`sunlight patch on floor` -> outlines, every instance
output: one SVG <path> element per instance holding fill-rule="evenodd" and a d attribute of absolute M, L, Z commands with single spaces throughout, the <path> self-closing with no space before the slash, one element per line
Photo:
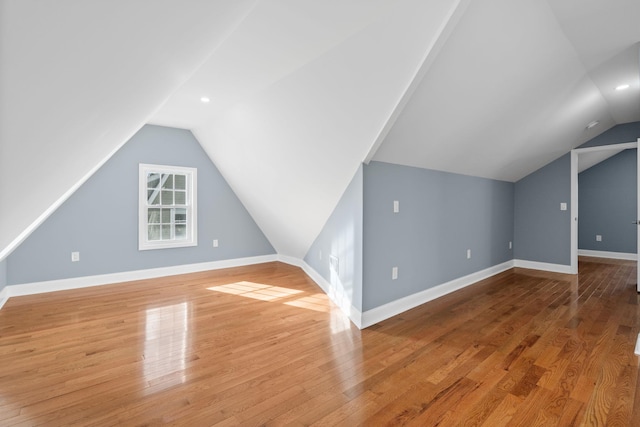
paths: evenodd
<path fill-rule="evenodd" d="M 282 303 L 284 304 L 295 307 L 308 309 L 321 312 L 330 312 L 332 308 L 329 298 L 323 294 L 306 295 L 303 291 L 281 287 L 244 281 L 218 286 L 209 287 L 208 290 L 250 298 L 262 301 L 275 302 L 286 299 L 293 299 Z"/>
<path fill-rule="evenodd" d="M 244 281 L 225 285 L 211 287 L 207 288 L 208 290 L 230 294 L 246 297 L 263 301 L 275 301 L 283 298 L 287 298 L 303 292 L 303 291 L 268 285 Z"/>
<path fill-rule="evenodd" d="M 321 312 L 329 312 L 331 309 L 328 299 L 324 294 L 317 294 L 300 298 L 293 301 L 283 303 L 286 305 L 303 308 L 305 308 Z"/>

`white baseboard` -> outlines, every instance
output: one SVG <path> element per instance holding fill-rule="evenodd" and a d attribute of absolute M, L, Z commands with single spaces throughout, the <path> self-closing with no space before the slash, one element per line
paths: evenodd
<path fill-rule="evenodd" d="M 478 282 L 485 279 L 510 269 L 514 266 L 513 261 L 508 261 L 503 263 L 439 285 L 399 299 L 367 311 L 362 314 L 361 328 L 365 328 L 440 297 Z"/>
<path fill-rule="evenodd" d="M 276 254 L 276 260 L 284 263 L 302 268 L 308 264 L 302 260 L 301 259 L 289 256 L 280 254 Z"/>
<path fill-rule="evenodd" d="M 578 249 L 578 256 L 585 256 L 601 258 L 614 259 L 627 260 L 631 260 L 635 261 L 638 259 L 638 255 L 634 253 L 611 252 L 609 251 L 596 251 L 592 250 Z"/>
<path fill-rule="evenodd" d="M 500 273 L 514 267 L 514 261 L 509 261 L 486 269 L 442 284 L 372 309 L 363 313 L 352 305 L 352 302 L 340 283 L 331 284 L 314 269 L 301 259 L 276 254 L 270 255 L 158 268 L 117 273 L 5 286 L 0 293 L 0 308 L 11 297 L 66 290 L 168 276 L 174 275 L 242 266 L 278 261 L 299 267 L 312 279 L 349 318 L 358 328 L 362 329 L 435 299 Z M 534 268 L 531 264 L 538 265 L 542 263 L 524 262 L 528 268 Z"/>
<path fill-rule="evenodd" d="M 560 273 L 569 274 L 573 274 L 570 265 L 564 265 L 531 261 L 515 259 L 514 262 L 514 267 L 530 269 L 546 271 Z"/>
<path fill-rule="evenodd" d="M 9 297 L 9 292 L 6 286 L 0 292 L 0 309 L 2 308 L 4 304 L 8 301 Z"/>
<path fill-rule="evenodd" d="M 269 255 L 234 259 L 157 268 L 90 276 L 13 285 L 6 286 L 0 294 L 5 293 L 5 298 L 65 290 L 77 289 L 81 288 L 139 280 L 204 271 L 250 265 L 276 261 L 278 255 Z"/>
<path fill-rule="evenodd" d="M 360 330 L 366 328 L 403 312 L 450 293 L 505 271 L 513 267 L 513 261 L 509 261 L 431 288 L 386 304 L 363 313 L 353 306 L 351 301 L 340 283 L 334 284 L 330 283 L 314 269 L 305 262 L 296 258 L 278 255 L 278 261 L 300 267 L 330 298 L 349 318 Z"/>
<path fill-rule="evenodd" d="M 283 255 L 278 255 L 278 261 L 299 267 L 316 283 L 343 312 L 359 329 L 363 329 L 362 322 L 362 313 L 352 305 L 352 302 L 345 291 L 341 283 L 333 284 L 329 282 L 314 269 L 303 260 Z"/>

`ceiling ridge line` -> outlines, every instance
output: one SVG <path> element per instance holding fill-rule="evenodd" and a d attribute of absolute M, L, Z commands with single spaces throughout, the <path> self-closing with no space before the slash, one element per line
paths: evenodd
<path fill-rule="evenodd" d="M 425 76 L 456 27 L 460 21 L 471 1 L 472 0 L 458 0 L 456 4 L 451 10 L 446 20 L 437 33 L 438 34 L 434 41 L 428 47 L 423 58 L 414 75 L 410 80 L 395 106 L 381 128 L 376 138 L 373 142 L 363 162 L 368 165 L 382 144 L 382 143 Z"/>

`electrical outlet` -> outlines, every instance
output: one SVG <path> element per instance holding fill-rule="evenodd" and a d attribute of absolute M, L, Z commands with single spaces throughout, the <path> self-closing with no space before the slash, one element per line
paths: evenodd
<path fill-rule="evenodd" d="M 601 242 L 602 240 L 602 235 L 596 235 L 596 241 Z"/>
<path fill-rule="evenodd" d="M 339 259 L 338 257 L 334 255 L 330 255 L 330 260 L 329 258 L 330 263 L 330 267 L 335 271 L 335 273 L 339 274 Z"/>
<path fill-rule="evenodd" d="M 509 241 L 509 249 L 512 249 L 512 243 L 513 242 Z"/>
<path fill-rule="evenodd" d="M 567 209 L 567 203 L 563 202 L 560 205 L 560 210 L 562 211 L 566 211 Z"/>
<path fill-rule="evenodd" d="M 393 202 L 393 212 L 395 213 L 399 213 L 399 201 L 395 200 Z"/>
<path fill-rule="evenodd" d="M 77 262 L 81 259 L 80 258 L 79 252 L 72 252 L 71 255 L 71 261 L 73 262 Z"/>
<path fill-rule="evenodd" d="M 218 239 L 214 239 L 213 242 L 213 247 L 216 248 L 219 246 L 219 242 Z"/>
<path fill-rule="evenodd" d="M 467 259 L 471 259 L 471 249 L 467 249 L 467 254 L 466 252 Z"/>
<path fill-rule="evenodd" d="M 392 280 L 396 280 L 398 277 L 398 267 L 393 267 L 392 270 Z"/>

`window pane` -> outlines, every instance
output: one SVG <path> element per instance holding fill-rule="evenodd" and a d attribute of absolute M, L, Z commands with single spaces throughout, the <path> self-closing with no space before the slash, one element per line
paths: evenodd
<path fill-rule="evenodd" d="M 162 177 L 162 188 L 165 189 L 173 189 L 173 175 L 171 174 L 163 174 Z"/>
<path fill-rule="evenodd" d="M 192 186 L 196 186 L 196 169 L 179 167 L 154 165 L 141 163 L 138 168 L 139 174 L 139 211 L 138 222 L 140 230 L 139 237 L 139 250 L 157 249 L 195 245 L 197 238 L 197 231 L 194 226 L 196 218 L 197 209 L 193 209 L 197 195 Z M 148 230 L 146 236 L 144 229 Z"/>
<path fill-rule="evenodd" d="M 160 180 L 160 175 L 157 173 L 150 173 L 148 174 L 147 175 L 147 188 L 151 189 L 156 188 L 158 187 Z"/>
<path fill-rule="evenodd" d="M 148 205 L 156 205 L 160 204 L 160 198 L 159 196 L 160 194 L 158 190 L 148 190 L 147 193 L 147 201 Z"/>
<path fill-rule="evenodd" d="M 176 190 L 175 193 L 175 204 L 178 205 L 185 205 L 186 203 L 186 192 L 184 191 L 180 191 Z"/>
<path fill-rule="evenodd" d="M 162 240 L 171 240 L 171 225 L 162 225 Z"/>
<path fill-rule="evenodd" d="M 178 240 L 182 240 L 186 239 L 187 236 L 186 231 L 186 225 L 181 225 L 179 224 L 175 226 L 175 239 Z"/>
<path fill-rule="evenodd" d="M 155 241 L 160 240 L 160 226 L 158 225 L 152 225 L 148 226 L 148 240 L 151 241 Z"/>
<path fill-rule="evenodd" d="M 186 176 L 184 175 L 174 175 L 175 190 L 176 189 L 185 190 L 186 188 Z"/>
<path fill-rule="evenodd" d="M 160 223 L 160 209 L 156 208 L 152 208 L 148 209 L 148 223 L 152 224 L 156 224 Z"/>
<path fill-rule="evenodd" d="M 187 210 L 182 208 L 176 208 L 175 211 L 175 222 L 178 223 L 186 223 L 186 218 Z"/>
<path fill-rule="evenodd" d="M 172 205 L 174 204 L 173 197 L 173 191 L 169 190 L 164 190 L 161 192 L 162 196 L 162 205 Z"/>
<path fill-rule="evenodd" d="M 171 213 L 172 209 L 162 209 L 162 224 L 170 224 L 171 222 Z"/>

